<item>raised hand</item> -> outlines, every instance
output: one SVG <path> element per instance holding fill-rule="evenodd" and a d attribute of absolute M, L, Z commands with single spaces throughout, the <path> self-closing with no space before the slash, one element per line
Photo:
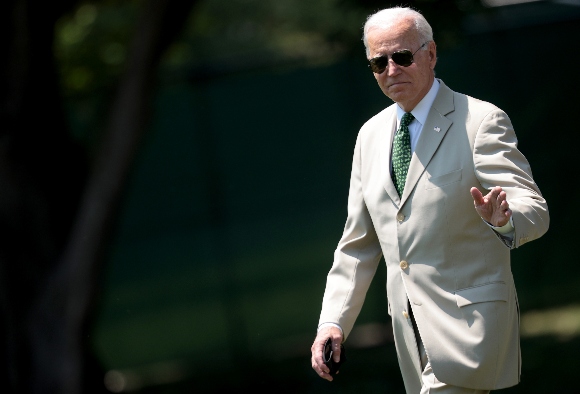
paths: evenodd
<path fill-rule="evenodd" d="M 477 188 L 473 187 L 470 190 L 472 196 L 474 200 L 474 205 L 476 210 L 483 220 L 484 220 L 496 227 L 501 227 L 507 224 L 512 214 L 512 212 L 507 201 L 507 196 L 500 186 L 495 186 L 487 195 L 483 196 L 482 194 Z"/>

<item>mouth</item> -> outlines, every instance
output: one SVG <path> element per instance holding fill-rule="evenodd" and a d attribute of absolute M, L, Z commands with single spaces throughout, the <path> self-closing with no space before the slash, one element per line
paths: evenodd
<path fill-rule="evenodd" d="M 408 82 L 393 82 L 395 83 L 388 84 L 387 87 L 389 89 L 393 87 L 396 87 L 401 86 L 405 84 L 408 84 Z"/>

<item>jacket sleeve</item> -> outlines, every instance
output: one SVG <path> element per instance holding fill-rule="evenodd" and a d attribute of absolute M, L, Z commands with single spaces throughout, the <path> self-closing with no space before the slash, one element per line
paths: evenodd
<path fill-rule="evenodd" d="M 549 216 L 547 204 L 533 178 L 530 166 L 527 160 L 517 147 L 517 139 L 510 120 L 504 112 L 496 108 L 487 114 L 479 127 L 474 144 L 474 157 L 475 173 L 483 188 L 488 190 L 498 185 L 507 193 L 507 200 L 513 213 L 513 223 L 515 230 L 512 248 L 518 247 L 529 241 L 539 238 L 547 231 L 549 224 Z"/>
<path fill-rule="evenodd" d="M 330 322 L 341 325 L 345 339 L 350 332 L 361 309 L 368 289 L 378 266 L 382 254 L 379 242 L 370 216 L 365 203 L 363 195 L 361 173 L 361 137 L 359 133 L 356 143 L 352 167 L 348 203 L 348 215 L 344 230 L 334 255 L 334 262 L 328 275 L 319 324 Z"/>

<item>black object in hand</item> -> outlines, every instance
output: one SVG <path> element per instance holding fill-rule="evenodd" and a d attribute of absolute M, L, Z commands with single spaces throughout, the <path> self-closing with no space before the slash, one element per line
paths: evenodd
<path fill-rule="evenodd" d="M 344 346 L 341 343 L 340 348 L 341 352 L 340 353 L 340 359 L 338 363 L 333 360 L 332 338 L 328 338 L 325 344 L 324 348 L 324 352 L 323 356 L 325 365 L 330 369 L 329 375 L 334 375 L 339 372 L 339 368 L 346 360 L 346 354 Z"/>

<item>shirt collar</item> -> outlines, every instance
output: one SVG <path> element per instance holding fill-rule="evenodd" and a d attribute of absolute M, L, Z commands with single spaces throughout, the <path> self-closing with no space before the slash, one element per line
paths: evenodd
<path fill-rule="evenodd" d="M 432 105 L 437 95 L 440 85 L 437 79 L 435 79 L 429 91 L 423 98 L 415 107 L 411 112 L 415 119 L 421 123 L 421 126 L 425 124 L 427 118 Z M 400 124 L 401 119 L 405 112 L 401 107 L 397 105 L 397 124 Z"/>

